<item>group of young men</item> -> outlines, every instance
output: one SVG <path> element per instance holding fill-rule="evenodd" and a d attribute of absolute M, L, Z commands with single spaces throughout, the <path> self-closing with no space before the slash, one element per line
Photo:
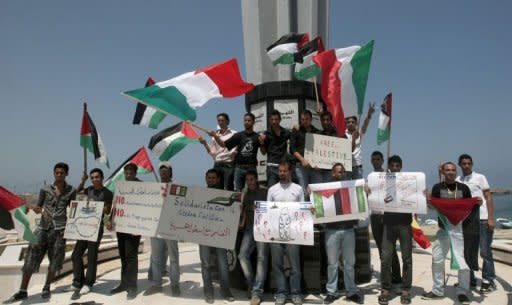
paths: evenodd
<path fill-rule="evenodd" d="M 276 284 L 275 305 L 283 305 L 288 298 L 296 305 L 302 305 L 300 245 L 255 242 L 253 232 L 255 201 L 301 202 L 308 199 L 308 184 L 363 178 L 361 138 L 365 132 L 374 109 L 372 104 L 363 125 L 359 130 L 356 117 L 348 118 L 345 135 L 352 143 L 353 166 L 348 172 L 341 163 L 336 163 L 331 170 L 322 170 L 312 166 L 304 156 L 305 137 L 308 132 L 334 136 L 338 135 L 332 124 L 332 115 L 328 112 L 320 112 L 322 131 L 312 126 L 312 113 L 306 109 L 300 115 L 300 125 L 289 131 L 280 125 L 282 115 L 275 109 L 269 116 L 270 128 L 261 134 L 254 132 L 255 116 L 250 113 L 244 114 L 244 132 L 235 132 L 229 128 L 229 116 L 223 112 L 217 115 L 219 129 L 208 133 L 213 139 L 209 145 L 203 138 L 199 139 L 214 160 L 214 166 L 205 173 L 206 187 L 242 191 L 243 210 L 240 225 L 242 240 L 238 256 L 246 281 L 251 305 L 258 305 L 262 301 L 269 260 L 272 262 L 272 275 Z M 433 289 L 421 297 L 428 299 L 437 299 L 444 297 L 444 260 L 449 249 L 461 258 L 459 266 L 458 301 L 468 303 L 469 288 L 477 285 L 473 270 L 478 270 L 475 252 L 480 248 L 483 264 L 481 292 L 488 292 L 495 288 L 495 274 L 490 247 L 494 225 L 492 197 L 485 176 L 472 171 L 473 162 L 469 155 L 461 155 L 458 161 L 464 175 L 456 178 L 456 165 L 450 162 L 442 164 L 441 170 L 444 181 L 433 186 L 431 194 L 426 190 L 428 200 L 432 197 L 448 199 L 480 197 L 481 206 L 476 206 L 464 222 L 456 225 L 442 221 L 432 249 L 433 257 L 432 269 Z M 25 260 L 20 290 L 5 302 L 14 302 L 26 298 L 28 284 L 32 273 L 37 271 L 46 251 L 50 260 L 48 275 L 42 294 L 42 298 L 50 298 L 50 285 L 56 271 L 61 269 L 64 257 L 65 243 L 63 236 L 66 220 L 66 207 L 76 196 L 76 192 L 83 190 L 88 200 L 105 201 L 104 216 L 97 242 L 77 241 L 72 256 L 74 279 L 68 290 L 73 291 L 73 300 L 90 292 L 95 282 L 98 248 L 103 232 L 103 225 L 112 230 L 111 217 L 112 193 L 103 186 L 103 171 L 94 168 L 87 177 L 85 173 L 77 190 L 65 182 L 69 167 L 62 162 L 54 166 L 54 183 L 42 188 L 37 206 L 31 208 L 37 213 L 42 213 L 41 221 L 36 231 L 38 242 L 30 245 Z M 402 304 L 410 304 L 412 280 L 412 214 L 404 213 L 375 212 L 371 214 L 372 232 L 378 248 L 381 261 L 381 292 L 378 299 L 380 304 L 387 304 L 391 298 L 394 284 L 400 284 L 400 300 Z M 325 304 L 333 303 L 339 298 L 338 281 L 339 260 L 342 255 L 344 284 L 348 301 L 362 303 L 363 299 L 355 283 L 355 230 L 357 220 L 325 224 L 325 249 L 327 256 L 327 278 Z M 148 275 L 151 285 L 143 294 L 148 295 L 162 292 L 162 278 L 166 268 L 167 256 L 170 261 L 170 283 L 172 296 L 181 295 L 179 283 L 180 279 L 178 242 L 155 237 L 151 240 L 151 254 Z M 234 301 L 230 283 L 226 249 L 199 245 L 204 296 L 206 303 L 214 303 L 211 268 L 217 264 L 222 297 L 229 302 Z M 112 294 L 126 291 L 128 300 L 137 297 L 138 252 L 141 236 L 118 232 L 117 236 L 121 268 L 121 283 L 111 290 Z M 260 186 L 256 170 L 258 149 L 267 156 L 267 189 Z M 172 183 L 172 166 L 163 162 L 159 168 L 161 183 Z M 401 172 L 403 159 L 396 155 L 389 158 L 387 172 Z M 137 165 L 130 163 L 124 167 L 125 181 L 137 181 Z M 371 158 L 374 171 L 383 171 L 383 154 L 374 151 Z M 402 262 L 402 273 L 396 249 L 396 240 L 400 242 Z M 285 277 L 284 264 L 286 254 L 290 268 L 289 279 Z M 85 274 L 82 258 L 86 248 L 88 259 L 87 270 Z M 257 250 L 256 271 L 250 255 Z M 84 183 L 89 176 L 93 185 L 84 189 Z M 215 252 L 216 263 L 212 265 L 211 252 Z M 460 243 L 460 248 L 453 245 L 454 240 Z"/>

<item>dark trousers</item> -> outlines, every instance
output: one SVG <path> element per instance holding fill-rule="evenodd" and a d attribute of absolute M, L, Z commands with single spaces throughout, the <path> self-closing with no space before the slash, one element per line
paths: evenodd
<path fill-rule="evenodd" d="M 137 289 L 138 263 L 138 250 L 140 242 L 141 237 L 142 236 L 116 232 L 118 243 L 118 248 L 121 261 L 121 285 L 127 289 Z"/>
<path fill-rule="evenodd" d="M 72 255 L 73 271 L 74 278 L 73 279 L 73 286 L 77 287 L 81 287 L 85 285 L 92 287 L 96 280 L 97 264 L 98 250 L 99 246 L 103 233 L 103 224 L 101 224 L 100 229 L 98 234 L 98 238 L 96 242 L 87 241 L 83 240 L 78 240 L 75 245 Z M 87 249 L 87 271 L 84 277 L 84 270 L 83 255 Z"/>
<path fill-rule="evenodd" d="M 221 176 L 221 184 L 225 190 L 233 191 L 234 189 L 234 169 L 233 164 L 229 164 L 215 163 L 213 168 L 220 172 Z"/>
<path fill-rule="evenodd" d="M 371 227 L 373 236 L 378 248 L 379 256 L 382 262 L 382 251 L 383 229 L 383 214 L 371 214 Z M 401 282 L 401 278 L 400 263 L 397 254 L 396 249 L 394 249 L 392 255 L 392 269 L 391 274 L 393 283 L 397 283 Z"/>
<path fill-rule="evenodd" d="M 396 241 L 399 240 L 402 257 L 402 272 L 403 272 L 401 288 L 407 291 L 411 290 L 412 280 L 412 229 L 410 224 L 395 224 L 391 225 L 385 224 L 383 231 L 381 267 L 381 285 L 383 289 L 390 290 L 392 284 L 391 280 L 392 276 L 392 262 L 393 252 L 396 253 Z"/>

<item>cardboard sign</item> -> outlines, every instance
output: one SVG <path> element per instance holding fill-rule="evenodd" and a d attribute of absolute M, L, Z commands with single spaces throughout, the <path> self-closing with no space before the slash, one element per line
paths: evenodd
<path fill-rule="evenodd" d="M 65 231 L 64 232 L 64 239 L 85 240 L 95 242 L 97 241 L 101 223 L 104 204 L 104 202 L 94 201 L 71 201 L 70 206 L 68 209 L 68 214 Z"/>
<path fill-rule="evenodd" d="M 323 169 L 332 169 L 332 166 L 336 163 L 342 163 L 345 169 L 352 169 L 352 154 L 351 143 L 348 139 L 328 136 L 316 134 L 306 133 L 305 140 L 304 158 L 309 161 L 312 167 L 317 167 Z"/>

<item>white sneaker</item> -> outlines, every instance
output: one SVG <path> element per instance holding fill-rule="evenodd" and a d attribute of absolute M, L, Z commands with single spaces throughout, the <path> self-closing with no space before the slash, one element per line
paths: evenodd
<path fill-rule="evenodd" d="M 75 286 L 71 284 L 71 285 L 68 286 L 64 288 L 64 292 L 72 292 L 80 289 L 81 288 L 75 287 Z"/>
<path fill-rule="evenodd" d="M 91 287 L 87 285 L 85 285 L 81 288 L 80 293 L 82 295 L 87 294 L 91 291 Z"/>

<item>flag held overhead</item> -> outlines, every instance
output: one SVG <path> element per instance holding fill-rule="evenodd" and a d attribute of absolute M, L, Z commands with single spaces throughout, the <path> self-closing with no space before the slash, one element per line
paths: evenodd
<path fill-rule="evenodd" d="M 175 155 L 190 143 L 194 143 L 198 142 L 199 135 L 193 128 L 190 123 L 183 121 L 158 133 L 151 138 L 148 146 L 158 157 L 162 161 L 167 161 Z"/>
<path fill-rule="evenodd" d="M 152 107 L 149 107 L 141 103 L 137 103 L 136 109 L 132 123 L 135 125 L 142 125 L 154 129 L 156 129 L 161 121 L 165 118 L 166 115 Z M 146 82 L 145 87 L 151 86 L 155 84 L 154 80 L 150 76 Z"/>

